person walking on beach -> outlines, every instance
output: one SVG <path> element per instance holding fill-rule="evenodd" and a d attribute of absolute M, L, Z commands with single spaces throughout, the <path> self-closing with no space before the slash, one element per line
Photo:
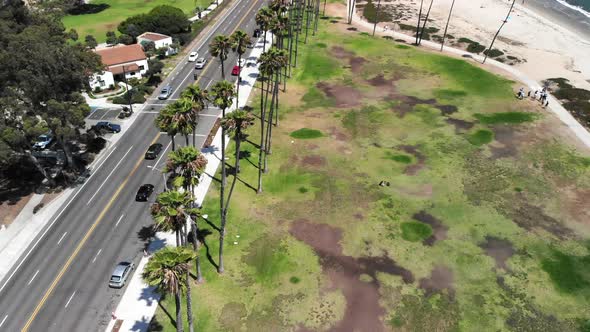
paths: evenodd
<path fill-rule="evenodd" d="M 533 99 L 534 98 L 536 101 L 539 92 L 540 91 L 536 90 L 535 90 Z"/>
<path fill-rule="evenodd" d="M 544 106 L 545 108 L 548 107 L 549 103 L 549 102 L 547 99 L 546 102 Z"/>

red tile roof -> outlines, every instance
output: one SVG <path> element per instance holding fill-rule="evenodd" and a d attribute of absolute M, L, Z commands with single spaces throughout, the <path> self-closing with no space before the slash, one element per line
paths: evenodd
<path fill-rule="evenodd" d="M 150 32 L 146 32 L 136 37 L 139 39 L 146 39 L 156 42 L 154 41 L 162 40 L 167 38 L 171 38 L 169 36 L 162 34 Z"/>
<path fill-rule="evenodd" d="M 147 58 L 140 45 L 136 44 L 130 45 L 120 45 L 106 48 L 94 51 L 101 56 L 102 62 L 104 65 L 109 66 L 141 60 L 143 60 Z"/>
<path fill-rule="evenodd" d="M 108 68 L 108 72 L 109 71 L 114 75 L 122 74 L 124 72 L 123 70 L 123 66 L 124 68 L 127 73 L 139 70 L 139 66 L 136 64 L 131 64 L 127 65 L 124 65 L 112 66 Z"/>

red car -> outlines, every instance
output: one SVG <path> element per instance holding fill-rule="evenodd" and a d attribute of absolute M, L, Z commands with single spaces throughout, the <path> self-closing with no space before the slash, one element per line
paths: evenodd
<path fill-rule="evenodd" d="M 235 76 L 239 75 L 240 73 L 240 67 L 236 65 L 236 66 L 233 67 L 231 74 Z"/>

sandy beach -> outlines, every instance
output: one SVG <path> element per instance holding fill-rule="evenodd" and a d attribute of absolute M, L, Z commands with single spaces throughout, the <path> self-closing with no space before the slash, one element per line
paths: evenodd
<path fill-rule="evenodd" d="M 563 77 L 569 79 L 576 87 L 590 89 L 590 42 L 578 32 L 565 28 L 566 24 L 559 24 L 555 17 L 549 19 L 550 15 L 539 10 L 539 6 L 528 5 L 518 1 L 507 23 L 504 27 L 495 43 L 494 47 L 513 57 L 517 57 L 520 61 L 514 64 L 518 69 L 537 81 L 555 77 Z M 455 1 L 455 4 L 447 33 L 456 37 L 445 44 L 456 47 L 467 46 L 455 43 L 459 38 L 466 37 L 487 47 L 508 12 L 511 2 L 504 0 L 477 0 Z M 381 7 L 389 13 L 393 20 L 403 24 L 416 25 L 420 0 L 381 0 Z M 441 30 L 434 35 L 442 35 L 452 0 L 436 0 L 433 4 L 427 27 L 435 27 Z M 399 24 L 387 23 L 379 23 L 380 28 L 400 30 Z M 362 16 L 365 1 L 358 1 L 357 12 Z M 431 1 L 425 0 L 424 5 L 426 11 Z"/>

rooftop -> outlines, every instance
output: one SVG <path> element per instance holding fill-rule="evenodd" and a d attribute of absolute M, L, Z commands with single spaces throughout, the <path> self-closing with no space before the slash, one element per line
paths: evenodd
<path fill-rule="evenodd" d="M 111 47 L 98 50 L 95 51 L 101 58 L 103 65 L 109 66 L 131 62 L 146 59 L 146 56 L 141 47 L 141 45 L 135 44 L 130 45 L 119 45 Z"/>
<path fill-rule="evenodd" d="M 137 39 L 145 39 L 150 40 L 155 42 L 156 41 L 166 39 L 171 37 L 163 34 L 151 32 L 145 32 L 137 37 Z"/>

